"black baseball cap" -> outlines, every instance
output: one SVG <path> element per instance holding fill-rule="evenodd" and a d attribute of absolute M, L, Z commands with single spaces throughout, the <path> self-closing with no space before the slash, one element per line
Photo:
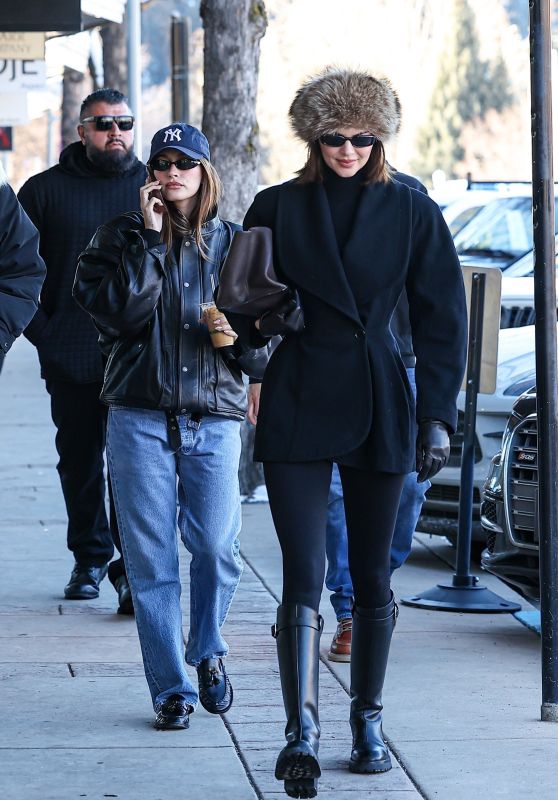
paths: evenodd
<path fill-rule="evenodd" d="M 163 128 L 156 132 L 152 138 L 149 158 L 149 162 L 162 151 L 171 148 L 181 152 L 193 159 L 198 159 L 203 158 L 210 161 L 210 149 L 208 141 L 204 134 L 196 128 L 187 124 L 181 122 L 177 122 Z"/>

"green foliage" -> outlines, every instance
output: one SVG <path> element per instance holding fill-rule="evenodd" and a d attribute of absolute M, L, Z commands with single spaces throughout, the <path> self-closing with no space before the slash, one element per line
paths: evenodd
<path fill-rule="evenodd" d="M 491 62 L 480 59 L 479 42 L 474 16 L 468 0 L 453 0 L 454 6 L 452 30 L 440 61 L 438 75 L 431 99 L 426 122 L 417 135 L 417 151 L 420 155 L 420 162 L 414 165 L 415 171 L 427 179 L 435 169 L 442 169 L 448 177 L 455 177 L 454 167 L 466 155 L 461 142 L 462 128 L 468 123 L 484 119 L 490 109 L 500 112 L 513 103 L 509 74 L 502 56 Z"/>

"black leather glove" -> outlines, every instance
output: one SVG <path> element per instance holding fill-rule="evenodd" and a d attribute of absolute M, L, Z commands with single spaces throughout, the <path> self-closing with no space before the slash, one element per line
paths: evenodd
<path fill-rule="evenodd" d="M 284 335 L 290 333 L 301 332 L 304 328 L 304 321 L 303 312 L 296 295 L 292 294 L 277 307 L 263 314 L 260 319 L 259 330 L 260 334 L 264 336 Z"/>
<path fill-rule="evenodd" d="M 450 440 L 448 430 L 445 424 L 439 420 L 425 419 L 419 422 L 416 450 L 416 460 L 417 482 L 421 483 L 433 477 L 445 466 L 450 454 Z"/>

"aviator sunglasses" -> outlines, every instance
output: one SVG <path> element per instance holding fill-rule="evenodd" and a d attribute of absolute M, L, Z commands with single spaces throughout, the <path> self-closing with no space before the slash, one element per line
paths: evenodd
<path fill-rule="evenodd" d="M 179 170 L 183 171 L 192 169 L 201 164 L 199 160 L 192 159 L 188 157 L 182 157 L 174 161 L 168 159 L 163 157 L 155 157 L 150 162 L 150 166 L 153 170 L 167 172 L 174 164 Z"/>
<path fill-rule="evenodd" d="M 128 131 L 132 129 L 134 124 L 134 117 L 129 115 L 99 115 L 97 116 L 90 116 L 82 119 L 81 123 L 93 122 L 97 131 L 101 131 L 105 132 L 111 130 L 114 122 L 121 131 Z"/>
<path fill-rule="evenodd" d="M 350 137 L 346 137 L 340 134 L 325 134 L 319 137 L 319 141 L 326 146 L 337 148 L 341 147 L 348 141 L 356 148 L 360 148 L 372 146 L 378 138 L 373 135 L 365 134 L 357 134 Z"/>

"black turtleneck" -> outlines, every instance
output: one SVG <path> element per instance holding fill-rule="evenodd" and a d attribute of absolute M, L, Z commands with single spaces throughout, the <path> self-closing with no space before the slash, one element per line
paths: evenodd
<path fill-rule="evenodd" d="M 324 186 L 329 204 L 339 251 L 342 252 L 350 236 L 355 218 L 363 183 L 363 168 L 351 177 L 341 177 L 324 164 Z"/>

